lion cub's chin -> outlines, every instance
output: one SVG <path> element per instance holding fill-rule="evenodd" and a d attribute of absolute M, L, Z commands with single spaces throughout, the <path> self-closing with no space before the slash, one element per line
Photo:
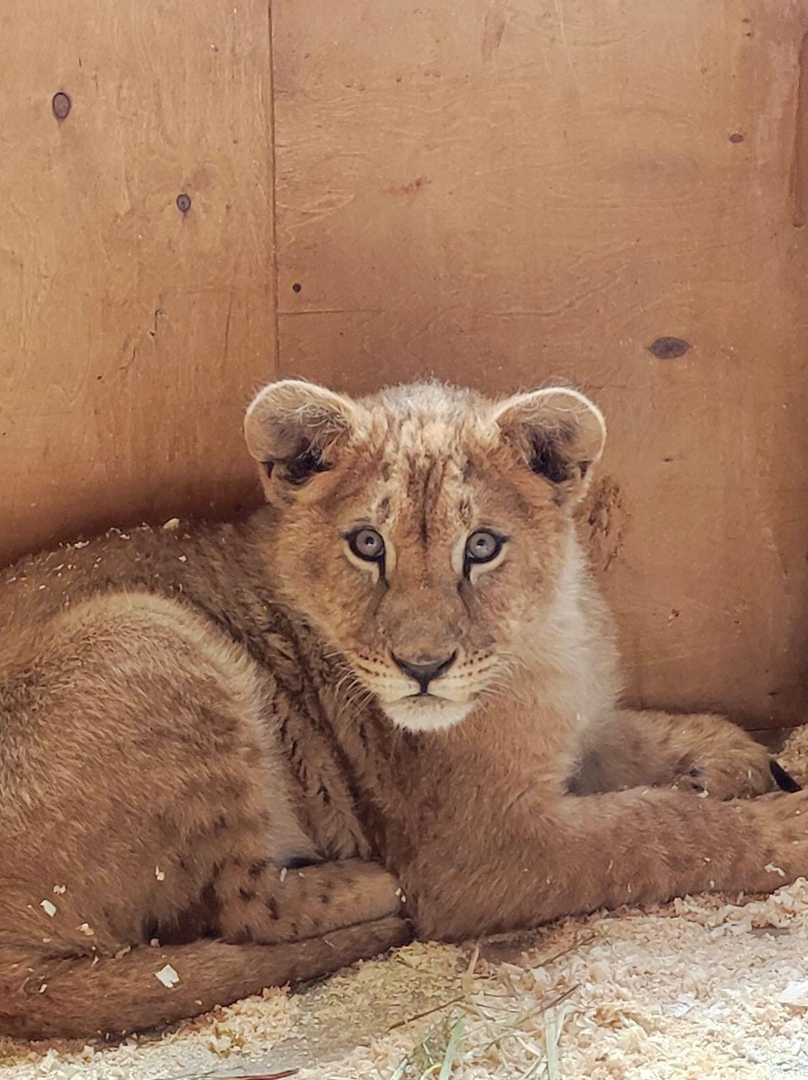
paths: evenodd
<path fill-rule="evenodd" d="M 447 729 L 458 724 L 470 714 L 474 707 L 474 702 L 460 703 L 431 696 L 409 698 L 391 702 L 381 702 L 383 710 L 397 726 L 413 732 L 439 731 Z"/>

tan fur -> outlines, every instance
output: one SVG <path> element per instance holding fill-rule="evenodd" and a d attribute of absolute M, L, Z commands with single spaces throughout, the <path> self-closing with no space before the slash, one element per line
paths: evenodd
<path fill-rule="evenodd" d="M 767 752 L 719 718 L 619 712 L 613 631 L 575 538 L 572 515 L 602 450 L 605 428 L 597 408 L 576 392 L 552 389 L 493 403 L 474 394 L 433 385 L 400 388 L 357 402 L 309 384 L 287 381 L 269 386 L 250 407 L 245 428 L 249 450 L 261 464 L 268 505 L 244 523 L 118 533 L 26 560 L 7 571 L 0 585 L 0 1032 L 27 1037 L 127 1032 L 176 1020 L 274 984 L 319 975 L 407 939 L 399 893 L 419 934 L 450 939 L 532 925 L 568 913 L 708 889 L 767 890 L 808 871 L 808 796 L 773 794 Z M 495 556 L 476 564 L 464 550 L 479 531 Z M 180 980 L 169 989 L 156 976 L 168 963 Z M 425 665 L 442 665 L 418 693 Z M 383 541 L 384 563 L 365 557 Z"/>

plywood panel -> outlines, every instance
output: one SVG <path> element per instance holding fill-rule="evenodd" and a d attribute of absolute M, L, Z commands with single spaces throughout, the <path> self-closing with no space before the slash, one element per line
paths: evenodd
<path fill-rule="evenodd" d="M 271 198 L 271 120 L 268 12 L 262 0 L 142 1 L 130 4 L 107 0 L 5 0 L 0 9 L 0 127 L 4 133 L 0 170 L 0 519 L 0 557 L 115 522 L 165 518 L 184 511 L 227 512 L 254 494 L 253 475 L 240 441 L 243 403 L 275 371 Z M 52 96 L 61 90 L 73 104 L 63 121 L 53 115 Z M 176 205 L 180 194 L 191 198 L 186 213 Z"/>
<path fill-rule="evenodd" d="M 585 522 L 602 580 L 620 619 L 629 697 L 648 706 L 729 708 L 755 726 L 804 720 L 808 618 L 808 522 L 805 237 L 799 212 L 808 170 L 794 167 L 795 147 L 808 145 L 804 118 L 797 109 L 801 45 L 808 21 L 802 5 L 771 0 L 724 0 L 723 4 L 661 0 L 420 0 L 416 6 L 392 0 L 275 0 L 273 22 L 276 105 L 280 368 L 355 391 L 429 373 L 497 392 L 564 376 L 590 391 L 606 410 L 613 432 L 599 490 Z M 658 358 L 648 347 L 661 338 L 679 338 L 690 347 L 679 357 Z"/>

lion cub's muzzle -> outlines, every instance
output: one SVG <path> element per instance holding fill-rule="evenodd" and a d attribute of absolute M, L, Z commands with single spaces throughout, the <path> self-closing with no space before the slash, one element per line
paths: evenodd
<path fill-rule="evenodd" d="M 431 682 L 441 677 L 454 663 L 457 657 L 457 649 L 447 657 L 430 657 L 420 656 L 416 658 L 408 659 L 392 653 L 392 658 L 399 669 L 418 684 L 419 690 L 419 695 L 428 695 Z"/>

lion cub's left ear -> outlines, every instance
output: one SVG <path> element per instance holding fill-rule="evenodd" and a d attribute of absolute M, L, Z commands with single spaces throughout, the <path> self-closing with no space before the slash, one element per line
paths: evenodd
<path fill-rule="evenodd" d="M 577 502 L 584 494 L 591 478 L 591 467 L 602 455 L 606 434 L 606 425 L 602 413 L 587 397 L 575 390 L 563 388 L 548 388 L 511 397 L 495 406 L 493 417 L 500 429 L 503 437 L 519 454 L 534 473 L 544 478 L 554 487 L 559 504 Z"/>
<path fill-rule="evenodd" d="M 294 490 L 302 488 L 318 474 L 328 471 L 333 467 L 337 444 L 348 438 L 360 419 L 358 406 L 348 398 L 312 383 L 301 380 L 287 379 L 270 384 L 260 391 L 248 408 L 244 423 L 245 440 L 251 456 L 263 466 L 263 481 L 267 497 L 280 496 L 282 501 L 288 501 Z"/>

